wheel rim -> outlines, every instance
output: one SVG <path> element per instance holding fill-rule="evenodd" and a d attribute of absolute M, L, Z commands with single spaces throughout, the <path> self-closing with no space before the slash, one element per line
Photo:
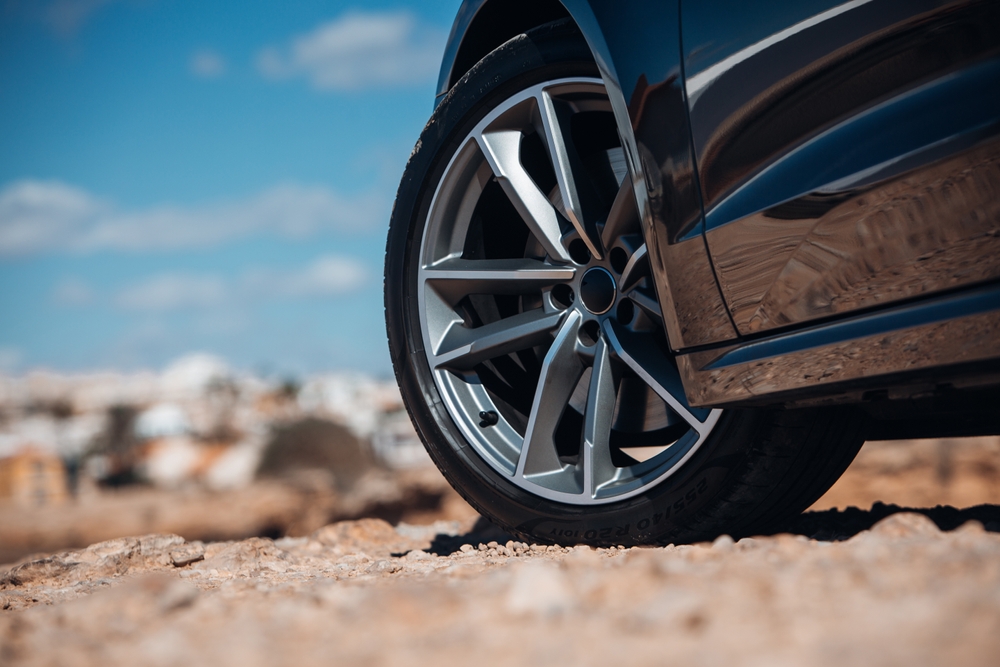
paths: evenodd
<path fill-rule="evenodd" d="M 470 131 L 446 168 L 433 197 L 421 241 L 417 288 L 423 350 L 445 407 L 475 453 L 515 485 L 537 496 L 577 506 L 619 501 L 642 492 L 671 475 L 705 442 L 721 413 L 689 406 L 667 346 L 644 243 L 607 94 L 600 78 L 556 79 L 522 91 L 491 111 Z"/>

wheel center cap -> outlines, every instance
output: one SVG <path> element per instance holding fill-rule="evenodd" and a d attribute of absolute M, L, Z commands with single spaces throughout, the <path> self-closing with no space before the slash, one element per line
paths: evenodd
<path fill-rule="evenodd" d="M 616 285 L 613 276 L 605 269 L 598 267 L 593 267 L 585 273 L 580 284 L 580 297 L 584 305 L 591 313 L 599 315 L 607 312 L 613 306 L 616 296 Z"/>

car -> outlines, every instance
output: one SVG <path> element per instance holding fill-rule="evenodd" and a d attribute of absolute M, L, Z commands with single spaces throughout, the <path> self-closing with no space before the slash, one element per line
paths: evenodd
<path fill-rule="evenodd" d="M 385 307 L 392 364 L 413 424 L 440 471 L 475 509 L 518 538 L 538 543 L 620 545 L 679 543 L 779 530 L 834 485 L 866 440 L 1000 434 L 1000 3 L 965 0 L 777 0 L 765 1 L 466 0 L 459 9 L 444 56 L 435 108 L 406 166 L 392 212 L 385 263 Z"/>

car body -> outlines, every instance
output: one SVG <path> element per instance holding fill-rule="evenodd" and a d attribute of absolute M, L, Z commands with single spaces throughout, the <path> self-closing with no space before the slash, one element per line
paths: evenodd
<path fill-rule="evenodd" d="M 533 541 L 600 545 L 677 543 L 779 530 L 823 495 L 845 470 L 866 439 L 1000 434 L 1000 3 L 971 0 L 736 1 L 468 0 L 460 8 L 442 64 L 437 104 L 404 171 L 389 227 L 385 279 L 387 330 L 394 370 L 415 427 L 439 469 L 476 509 L 511 533 Z"/>
<path fill-rule="evenodd" d="M 606 86 L 620 134 L 647 243 L 667 335 L 691 406 L 705 407 L 857 403 L 869 411 L 873 438 L 998 432 L 1000 411 L 994 407 L 1000 372 L 1000 2 L 892 0 L 742 3 L 721 0 L 661 2 L 466 0 L 459 11 L 445 52 L 438 88 L 438 102 L 476 61 L 511 37 L 532 26 L 570 16 L 589 44 Z"/>

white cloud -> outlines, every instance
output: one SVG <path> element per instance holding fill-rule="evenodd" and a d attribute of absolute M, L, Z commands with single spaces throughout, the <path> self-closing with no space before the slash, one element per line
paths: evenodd
<path fill-rule="evenodd" d="M 189 64 L 190 69 L 192 73 L 201 78 L 218 78 L 225 74 L 227 69 L 227 64 L 224 58 L 219 54 L 210 50 L 201 50 L 192 54 Z"/>
<path fill-rule="evenodd" d="M 446 39 L 445 31 L 420 23 L 410 12 L 350 12 L 335 20 L 322 24 L 310 32 L 294 37 L 286 47 L 266 47 L 257 56 L 257 66 L 261 74 L 270 79 L 307 78 L 314 88 L 322 90 L 351 90 L 408 85 L 432 80 L 438 71 Z"/>
<path fill-rule="evenodd" d="M 80 189 L 58 182 L 20 181 L 11 184 L 0 190 L 0 254 L 18 254 L 25 251 L 29 252 L 49 245 L 62 243 L 79 232 L 80 228 L 88 222 L 105 218 L 111 214 L 112 206 Z"/>
<path fill-rule="evenodd" d="M 223 303 L 229 295 L 229 291 L 224 281 L 220 277 L 182 274 L 164 274 L 152 278 L 144 282 L 129 286 L 118 293 L 115 300 L 116 304 L 123 309 L 128 310 L 157 312 L 162 311 L 212 307 Z"/>
<path fill-rule="evenodd" d="M 300 239 L 331 231 L 363 231 L 379 224 L 387 206 L 384 198 L 372 193 L 348 197 L 321 186 L 286 184 L 274 186 L 257 195 L 243 199 L 189 207 L 165 205 L 137 210 L 124 210 L 81 189 L 60 182 L 24 180 L 11 183 L 0 190 L 0 256 L 23 255 L 57 251 L 85 252 L 102 250 L 151 251 L 207 247 L 246 237 L 271 234 Z"/>
<path fill-rule="evenodd" d="M 53 290 L 53 298 L 55 302 L 62 305 L 77 306 L 83 306 L 92 303 L 95 299 L 95 294 L 93 289 L 84 281 L 78 278 L 66 278 L 58 283 Z"/>
<path fill-rule="evenodd" d="M 334 256 L 326 256 L 299 270 L 288 272 L 268 270 L 251 272 L 244 276 L 243 283 L 249 293 L 264 294 L 279 297 L 331 296 L 347 293 L 355 290 L 367 283 L 370 273 L 364 264 L 353 258 Z"/>
<path fill-rule="evenodd" d="M 323 256 L 303 268 L 290 270 L 258 269 L 246 272 L 237 280 L 228 280 L 218 275 L 179 273 L 161 274 L 120 290 L 114 297 L 114 304 L 125 311 L 162 312 L 184 310 L 211 310 L 225 304 L 238 305 L 263 300 L 337 296 L 355 291 L 369 283 L 370 272 L 365 264 L 354 258 L 338 256 Z"/>

